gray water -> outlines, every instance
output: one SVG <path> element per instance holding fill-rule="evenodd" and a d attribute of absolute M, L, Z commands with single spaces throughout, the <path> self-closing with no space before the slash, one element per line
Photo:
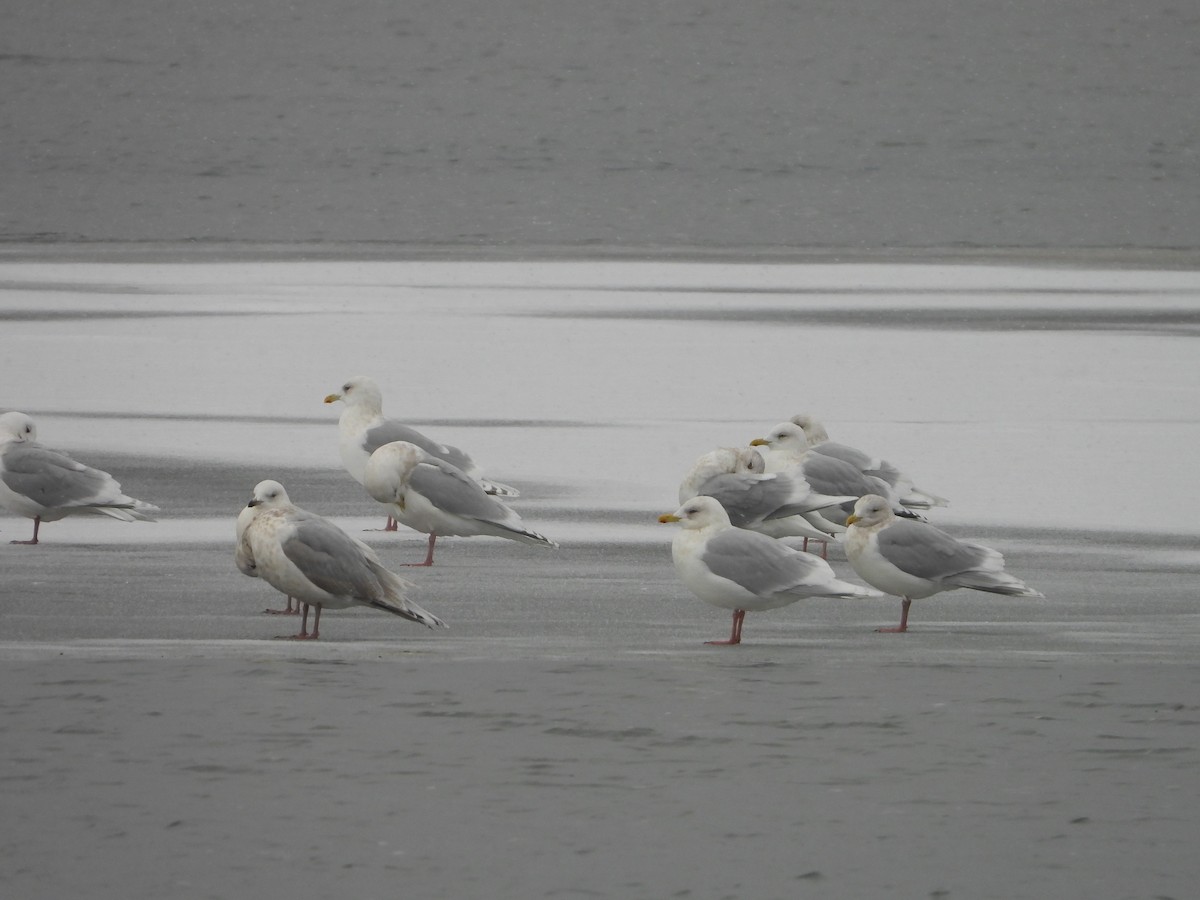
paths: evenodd
<path fill-rule="evenodd" d="M 923 248 L 1194 248 L 1200 216 L 1195 99 L 1200 90 L 1196 10 L 1170 0 L 1091 0 L 896 4 L 874 0 L 785 4 L 430 2 L 276 0 L 167 5 L 141 0 L 27 4 L 8 12 L 0 39 L 0 174 L 0 238 L 7 241 L 375 242 L 409 251 L 429 247 L 668 251 L 684 248 L 753 250 Z"/>

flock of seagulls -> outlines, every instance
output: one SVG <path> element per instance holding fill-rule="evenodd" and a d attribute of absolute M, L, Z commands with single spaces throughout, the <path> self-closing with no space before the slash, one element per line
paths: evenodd
<path fill-rule="evenodd" d="M 502 500 L 520 495 L 516 489 L 487 478 L 463 450 L 437 443 L 416 430 L 383 417 L 381 390 L 373 380 L 362 375 L 348 381 L 325 401 L 346 403 L 339 420 L 339 447 L 346 470 L 387 512 L 391 530 L 399 523 L 429 536 L 427 557 L 415 566 L 432 566 L 436 537 L 490 535 L 547 548 L 558 548 L 554 541 L 526 527 L 517 513 Z M 244 575 L 261 579 L 287 597 L 287 607 L 267 612 L 302 615 L 299 640 L 319 639 L 321 610 L 362 606 L 382 610 L 431 628 L 445 628 L 446 623 L 408 598 L 414 584 L 388 569 L 371 547 L 348 534 L 331 520 L 293 505 L 282 483 L 269 479 L 259 483 L 235 521 L 235 565 Z M 41 523 L 81 514 L 100 514 L 122 519 L 151 521 L 155 506 L 125 495 L 113 477 L 39 444 L 33 419 L 22 412 L 0 414 L 0 505 L 34 520 L 33 539 L 17 543 L 38 544 Z"/>
<path fill-rule="evenodd" d="M 884 632 L 906 632 L 911 601 L 961 587 L 1013 596 L 1044 597 L 1004 570 L 1004 557 L 996 550 L 955 538 L 925 521 L 917 511 L 948 505 L 944 498 L 919 488 L 894 465 L 849 446 L 830 442 L 825 427 L 808 415 L 797 415 L 740 448 L 719 448 L 700 457 L 680 482 L 680 508 L 658 519 L 681 526 L 671 545 L 673 561 L 680 580 L 701 600 L 733 612 L 730 638 L 710 644 L 740 644 L 745 613 L 778 608 L 806 598 L 852 599 L 890 594 L 901 597 L 901 619 L 897 627 L 877 629 Z M 827 561 L 829 540 L 840 540 L 853 570 L 870 588 L 840 579 Z M 821 556 L 806 552 L 809 540 L 821 540 Z M 804 541 L 799 549 L 790 543 L 795 537 Z"/>
<path fill-rule="evenodd" d="M 960 540 L 925 522 L 920 512 L 947 505 L 947 500 L 918 487 L 894 464 L 830 439 L 824 427 L 809 415 L 797 415 L 743 446 L 719 448 L 700 457 L 679 483 L 679 509 L 658 519 L 681 526 L 672 541 L 672 559 L 679 578 L 702 601 L 733 612 L 730 637 L 712 644 L 739 645 L 746 612 L 779 608 L 806 598 L 863 599 L 891 594 L 902 598 L 900 625 L 879 631 L 906 632 L 911 601 L 960 587 L 1026 598 L 1044 596 L 1004 570 L 1003 555 L 990 548 Z M 413 428 L 384 417 L 380 387 L 369 377 L 358 375 L 324 400 L 346 405 L 339 418 L 339 449 L 345 469 L 386 512 L 388 531 L 401 525 L 429 536 L 426 558 L 408 566 L 432 566 L 438 536 L 493 536 L 544 548 L 557 548 L 556 542 L 529 528 L 505 501 L 520 495 L 517 489 L 488 478 L 464 450 L 435 442 Z M 436 629 L 447 624 L 409 599 L 414 585 L 386 567 L 373 549 L 326 518 L 295 506 L 281 483 L 267 479 L 256 485 L 248 505 L 236 516 L 234 565 L 245 575 L 261 579 L 287 597 L 287 607 L 273 612 L 302 615 L 299 639 L 318 639 L 322 610 L 364 605 Z M 33 538 L 11 543 L 38 544 L 41 524 L 73 515 L 103 515 L 127 521 L 152 521 L 156 506 L 126 495 L 112 476 L 38 443 L 36 426 L 30 416 L 16 411 L 0 414 L 0 506 L 33 520 Z M 841 543 L 849 564 L 865 585 L 841 579 L 828 562 L 828 543 Z M 820 554 L 807 551 L 810 541 L 820 542 Z"/>

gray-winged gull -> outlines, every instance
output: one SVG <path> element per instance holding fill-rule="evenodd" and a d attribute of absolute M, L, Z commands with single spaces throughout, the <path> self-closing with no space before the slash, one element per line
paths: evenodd
<path fill-rule="evenodd" d="M 242 572 L 251 571 L 281 592 L 305 604 L 301 630 L 296 639 L 318 639 L 322 608 L 340 609 L 358 605 L 378 609 L 430 627 L 446 627 L 445 623 L 407 598 L 406 593 L 413 585 L 386 568 L 371 547 L 352 537 L 329 520 L 293 505 L 281 483 L 267 479 L 256 485 L 249 507 L 253 510 L 235 550 L 235 563 Z M 308 606 L 316 607 L 312 633 L 307 632 Z"/>
<path fill-rule="evenodd" d="M 803 429 L 809 448 L 815 453 L 841 459 L 853 465 L 865 474 L 879 477 L 888 484 L 900 504 L 911 509 L 926 509 L 949 506 L 949 500 L 915 486 L 911 478 L 888 461 L 871 455 L 857 448 L 831 440 L 824 425 L 812 416 L 805 414 L 796 414 L 789 420 Z"/>
<path fill-rule="evenodd" d="M 672 541 L 672 556 L 678 576 L 692 592 L 709 604 L 733 611 L 731 633 L 728 640 L 706 642 L 712 644 L 740 644 L 744 613 L 779 608 L 803 599 L 818 597 L 846 599 L 880 596 L 875 590 L 839 579 L 827 562 L 813 555 L 790 548 L 776 540 L 758 533 L 733 527 L 722 505 L 713 497 L 699 496 L 686 501 L 675 513 L 659 516 L 661 523 L 679 522 L 682 526 Z"/>
<path fill-rule="evenodd" d="M 1012 596 L 1045 597 L 1041 593 L 1028 587 L 1020 580 L 1004 571 L 1004 558 L 997 550 L 959 540 L 927 523 L 897 518 L 887 499 L 877 495 L 867 495 L 857 500 L 844 541 L 847 558 L 859 576 L 874 587 L 903 599 L 899 626 L 876 629 L 882 632 L 905 632 L 911 601 L 958 588 L 966 588 Z"/>
<path fill-rule="evenodd" d="M 771 429 L 765 438 L 754 439 L 749 443 L 763 452 L 767 472 L 800 470 L 814 489 L 829 495 L 848 495 L 855 499 L 868 494 L 886 495 L 899 515 L 915 515 L 907 512 L 897 503 L 889 485 L 878 477 L 865 474 L 846 461 L 812 452 L 809 448 L 803 430 L 791 421 L 780 424 Z M 842 534 L 845 530 L 845 521 L 852 511 L 854 499 L 841 505 L 803 514 L 810 524 L 830 535 Z"/>
<path fill-rule="evenodd" d="M 338 393 L 332 393 L 323 398 L 326 405 L 341 401 L 346 405 L 339 418 L 339 450 L 345 469 L 362 485 L 367 461 L 374 451 L 385 444 L 397 441 L 405 441 L 414 444 L 432 456 L 445 460 L 479 482 L 487 493 L 507 497 L 519 497 L 519 491 L 507 485 L 484 479 L 478 466 L 465 451 L 455 447 L 438 443 L 417 430 L 398 421 L 385 418 L 382 411 L 382 394 L 378 385 L 371 377 L 359 375 L 347 380 Z M 385 530 L 395 530 L 395 524 L 390 518 Z"/>
<path fill-rule="evenodd" d="M 681 504 L 698 495 L 712 496 L 722 504 L 734 526 L 761 532 L 773 537 L 802 537 L 806 548 L 808 539 L 826 541 L 828 535 L 807 523 L 802 514 L 856 499 L 856 495 L 827 496 L 814 490 L 799 469 L 765 474 L 763 456 L 753 447 L 740 448 L 719 448 L 702 455 L 681 481 L 677 498 Z"/>
<path fill-rule="evenodd" d="M 37 430 L 32 418 L 25 413 L 11 411 L 0 415 L 0 505 L 15 513 L 33 519 L 34 525 L 32 540 L 11 542 L 15 544 L 38 545 L 40 523 L 58 520 L 70 515 L 103 515 L 126 521 L 155 521 L 150 514 L 159 508 L 124 494 L 119 483 L 109 474 L 76 461 L 66 454 L 46 447 L 37 442 Z"/>
<path fill-rule="evenodd" d="M 387 507 L 391 516 L 401 523 L 415 530 L 429 535 L 425 561 L 411 565 L 428 566 L 432 564 L 437 536 L 493 536 L 555 549 L 557 544 L 545 536 L 527 529 L 517 513 L 484 490 L 480 484 L 453 465 L 428 453 L 408 441 L 396 441 L 384 445 L 371 454 L 365 469 L 364 487 L 373 498 Z"/>

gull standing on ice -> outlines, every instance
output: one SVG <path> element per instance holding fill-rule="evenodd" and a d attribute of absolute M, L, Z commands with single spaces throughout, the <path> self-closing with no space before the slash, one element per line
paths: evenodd
<path fill-rule="evenodd" d="M 876 629 L 881 632 L 905 632 L 911 602 L 948 590 L 967 588 L 1006 595 L 1044 598 L 1043 594 L 1026 586 L 1022 581 L 1004 571 L 1004 558 L 998 551 L 984 546 L 961 541 L 925 522 L 897 518 L 888 501 L 881 496 L 867 495 L 857 500 L 844 541 L 847 558 L 858 575 L 870 585 L 903 599 L 899 626 Z"/>
<path fill-rule="evenodd" d="M 386 569 L 370 546 L 352 537 L 329 520 L 292 505 L 282 484 L 268 479 L 257 484 L 248 507 L 254 511 L 246 523 L 234 554 L 239 571 L 260 577 L 281 592 L 305 604 L 301 630 L 296 639 L 318 639 L 322 608 L 341 609 L 356 605 L 374 608 L 432 627 L 446 627 L 444 622 L 405 597 L 412 584 Z M 316 607 L 312 634 L 307 631 L 308 606 Z"/>
<path fill-rule="evenodd" d="M 811 415 L 798 414 L 791 417 L 790 422 L 802 428 L 809 448 L 815 453 L 841 459 L 854 466 L 865 474 L 879 477 L 889 485 L 901 505 L 911 509 L 927 509 L 949 506 L 949 500 L 916 487 L 910 477 L 886 460 L 873 456 L 857 448 L 830 440 L 825 426 Z"/>
<path fill-rule="evenodd" d="M 0 415 L 0 505 L 20 515 L 34 519 L 33 539 L 10 543 L 38 545 L 40 524 L 73 515 L 104 515 L 125 521 L 155 521 L 149 513 L 157 511 L 158 507 L 125 495 L 119 483 L 109 474 L 76 461 L 64 453 L 45 447 L 37 442 L 37 429 L 31 417 L 21 412 L 11 411 Z"/>
<path fill-rule="evenodd" d="M 437 536 L 495 536 L 549 548 L 558 548 L 556 542 L 526 528 L 517 513 L 486 492 L 480 484 L 453 465 L 429 454 L 416 445 L 406 441 L 395 441 L 382 446 L 371 455 L 366 464 L 364 486 L 373 498 L 387 507 L 391 516 L 412 529 L 429 535 L 427 555 L 423 562 L 409 565 L 428 566 L 432 564 Z"/>
<path fill-rule="evenodd" d="M 447 461 L 481 484 L 487 493 L 507 497 L 519 497 L 519 491 L 507 485 L 483 479 L 479 468 L 467 453 L 458 448 L 437 443 L 418 431 L 397 421 L 385 418 L 382 411 L 382 395 L 378 385 L 371 377 L 359 375 L 349 379 L 342 387 L 340 393 L 331 393 L 323 399 L 327 405 L 341 400 L 346 406 L 339 418 L 340 454 L 346 469 L 356 481 L 363 485 L 367 461 L 372 453 L 385 444 L 397 441 L 405 441 L 414 444 L 432 456 Z M 385 530 L 395 530 L 395 523 L 390 517 Z"/>
<path fill-rule="evenodd" d="M 681 523 L 681 528 L 672 541 L 672 556 L 677 573 L 686 586 L 702 600 L 716 607 L 732 610 L 732 628 L 729 640 L 705 642 L 711 644 L 732 645 L 740 642 L 745 612 L 779 608 L 803 599 L 817 597 L 848 599 L 880 596 L 877 591 L 840 580 L 827 562 L 813 555 L 790 548 L 774 539 L 758 533 L 733 527 L 722 505 L 713 497 L 699 496 L 685 502 L 675 513 L 659 516 L 660 523 Z"/>

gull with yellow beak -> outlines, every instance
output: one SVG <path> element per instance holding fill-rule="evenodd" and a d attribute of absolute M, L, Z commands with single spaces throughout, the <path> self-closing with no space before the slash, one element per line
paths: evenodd
<path fill-rule="evenodd" d="M 965 588 L 1006 595 L 1044 598 L 1043 594 L 1026 586 L 1022 581 L 1004 571 L 1004 557 L 995 549 L 959 540 L 926 522 L 897 518 L 889 501 L 879 495 L 866 495 L 859 499 L 847 520 L 848 526 L 844 541 L 846 555 L 855 572 L 872 587 L 903 598 L 899 626 L 876 629 L 881 632 L 906 632 L 911 600 L 925 598 L 944 591 Z"/>
<path fill-rule="evenodd" d="M 852 599 L 881 596 L 877 591 L 839 579 L 827 562 L 813 555 L 799 551 L 763 534 L 734 527 L 722 505 L 713 497 L 697 496 L 684 503 L 676 512 L 659 516 L 659 523 L 680 523 L 681 527 L 672 542 L 672 558 L 679 577 L 697 597 L 716 607 L 732 610 L 732 627 L 729 639 L 705 642 L 717 645 L 735 645 L 740 643 L 745 612 L 780 608 L 806 598 Z"/>

